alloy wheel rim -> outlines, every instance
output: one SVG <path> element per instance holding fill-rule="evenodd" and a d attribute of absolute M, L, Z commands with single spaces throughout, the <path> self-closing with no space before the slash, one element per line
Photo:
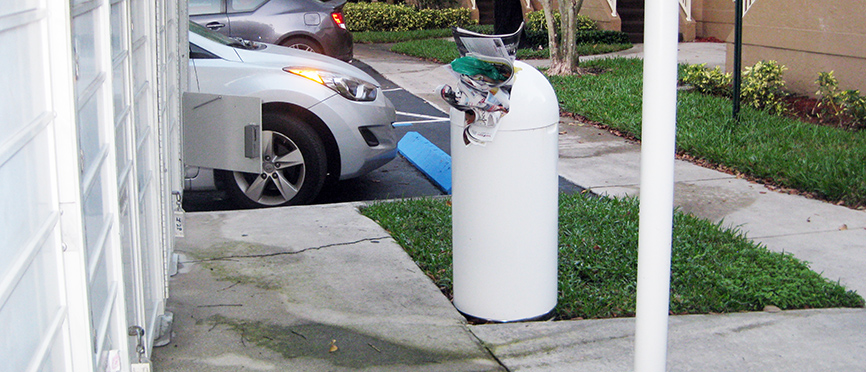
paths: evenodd
<path fill-rule="evenodd" d="M 306 173 L 306 168 L 303 155 L 297 145 L 290 139 L 281 133 L 272 131 L 262 131 L 262 174 L 234 172 L 233 177 L 239 188 L 250 200 L 259 204 L 272 206 L 286 203 L 295 197 L 303 185 Z"/>

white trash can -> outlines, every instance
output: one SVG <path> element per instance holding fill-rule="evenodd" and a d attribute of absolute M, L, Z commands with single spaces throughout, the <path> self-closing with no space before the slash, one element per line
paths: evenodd
<path fill-rule="evenodd" d="M 458 310 L 469 316 L 485 320 L 503 322 L 536 319 L 551 313 L 557 302 L 558 244 L 558 175 L 557 171 L 559 110 L 555 92 L 545 76 L 528 64 L 516 60 L 510 100 L 510 112 L 501 118 L 494 139 L 482 145 L 474 144 L 464 145 L 465 113 L 451 108 L 453 267 L 454 304 Z"/>

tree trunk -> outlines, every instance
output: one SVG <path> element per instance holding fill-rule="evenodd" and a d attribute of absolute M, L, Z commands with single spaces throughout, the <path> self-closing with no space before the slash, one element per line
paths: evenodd
<path fill-rule="evenodd" d="M 553 13 L 551 9 L 551 4 L 550 0 L 543 0 L 541 1 L 547 27 L 548 37 L 548 47 L 551 60 L 553 61 L 559 53 L 559 47 L 556 38 L 556 32 Z"/>
<path fill-rule="evenodd" d="M 553 18 L 550 1 L 546 0 L 542 2 L 548 27 L 549 46 L 551 61 L 551 65 L 547 73 L 551 75 L 568 75 L 579 73 L 579 57 L 576 45 L 576 36 L 577 16 L 583 4 L 583 0 L 559 0 L 559 8 L 561 19 L 559 33 L 561 40 L 561 45 L 557 45 L 554 31 Z"/>

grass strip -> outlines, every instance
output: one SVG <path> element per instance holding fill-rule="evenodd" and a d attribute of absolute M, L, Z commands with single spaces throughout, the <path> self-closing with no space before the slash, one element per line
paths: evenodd
<path fill-rule="evenodd" d="M 393 52 L 421 58 L 433 61 L 439 63 L 449 63 L 459 56 L 454 41 L 443 39 L 425 39 L 423 40 L 414 40 L 401 42 L 394 45 L 391 49 Z M 578 53 L 581 55 L 592 55 L 608 53 L 631 48 L 632 44 L 578 44 Z M 542 49 L 518 49 L 516 58 L 521 60 L 549 58 L 549 50 L 546 48 Z"/>
<path fill-rule="evenodd" d="M 720 165 L 775 185 L 801 191 L 825 200 L 854 207 L 866 207 L 866 131 L 853 132 L 825 126 L 820 126 L 746 107 L 742 108 L 739 124 L 731 119 L 731 100 L 682 90 L 678 95 L 677 130 L 677 151 L 714 164 Z M 550 77 L 563 110 L 579 114 L 591 120 L 640 138 L 642 121 L 642 61 L 633 59 L 616 58 L 582 62 L 580 66 L 601 68 L 608 72 L 595 75 Z"/>
<path fill-rule="evenodd" d="M 376 43 L 392 43 L 423 39 L 452 37 L 452 33 L 450 29 L 431 29 L 429 30 L 395 31 L 375 31 L 353 32 L 353 38 L 354 42 L 367 44 Z"/>
<path fill-rule="evenodd" d="M 824 278 L 809 269 L 807 264 L 788 254 L 772 252 L 744 237 L 740 232 L 682 213 L 676 213 L 674 220 L 670 311 L 675 314 L 717 313 L 761 310 L 769 304 L 784 309 L 843 307 L 864 307 L 864 301 L 858 294 Z M 561 194 L 559 209 L 559 297 L 555 312 L 558 319 L 622 317 L 635 315 L 639 202 L 635 199 L 601 198 L 578 194 Z M 448 199 L 417 199 L 374 203 L 362 209 L 363 214 L 374 220 L 387 230 L 443 292 L 450 296 L 452 290 L 451 227 L 451 211 Z"/>
<path fill-rule="evenodd" d="M 459 57 L 455 42 L 451 40 L 437 39 L 426 39 L 422 40 L 416 40 L 401 42 L 396 44 L 391 47 L 391 51 L 402 54 L 420 58 L 444 64 L 450 62 Z"/>

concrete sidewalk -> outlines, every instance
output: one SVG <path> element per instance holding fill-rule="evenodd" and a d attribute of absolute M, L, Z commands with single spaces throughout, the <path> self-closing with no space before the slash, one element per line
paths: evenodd
<path fill-rule="evenodd" d="M 356 204 L 329 205 L 188 214 L 186 235 L 178 244 L 176 252 L 181 254 L 182 271 L 171 280 L 168 310 L 174 313 L 173 339 L 169 345 L 154 350 L 155 371 L 338 371 L 353 370 L 376 371 L 497 371 L 504 370 L 469 330 L 464 319 L 429 279 L 381 227 L 358 213 Z"/>
<path fill-rule="evenodd" d="M 469 325 L 384 229 L 358 213 L 359 203 L 244 211 L 195 213 L 187 214 L 187 236 L 178 242 L 177 252 L 182 254 L 182 272 L 171 280 L 168 310 L 175 312 L 173 342 L 153 352 L 155 371 L 356 371 L 620 371 L 633 369 L 634 319 L 616 319 Z M 675 371 L 866 371 L 866 309 L 828 309 L 713 315 L 672 316 L 670 320 L 668 369 Z M 749 237 L 774 250 L 788 252 L 811 263 L 811 268 L 859 293 L 866 293 L 866 213 L 775 191 L 736 177 L 683 162 L 676 162 L 676 202 L 684 211 L 739 228 Z M 620 196 L 638 194 L 640 146 L 592 127 L 564 119 L 561 123 L 559 175 L 596 193 Z M 365 45 L 357 45 L 356 57 L 405 89 L 442 107 L 432 88 L 448 81 L 447 72 L 435 65 Z M 724 49 L 715 44 L 681 43 L 681 56 L 724 62 Z"/>

